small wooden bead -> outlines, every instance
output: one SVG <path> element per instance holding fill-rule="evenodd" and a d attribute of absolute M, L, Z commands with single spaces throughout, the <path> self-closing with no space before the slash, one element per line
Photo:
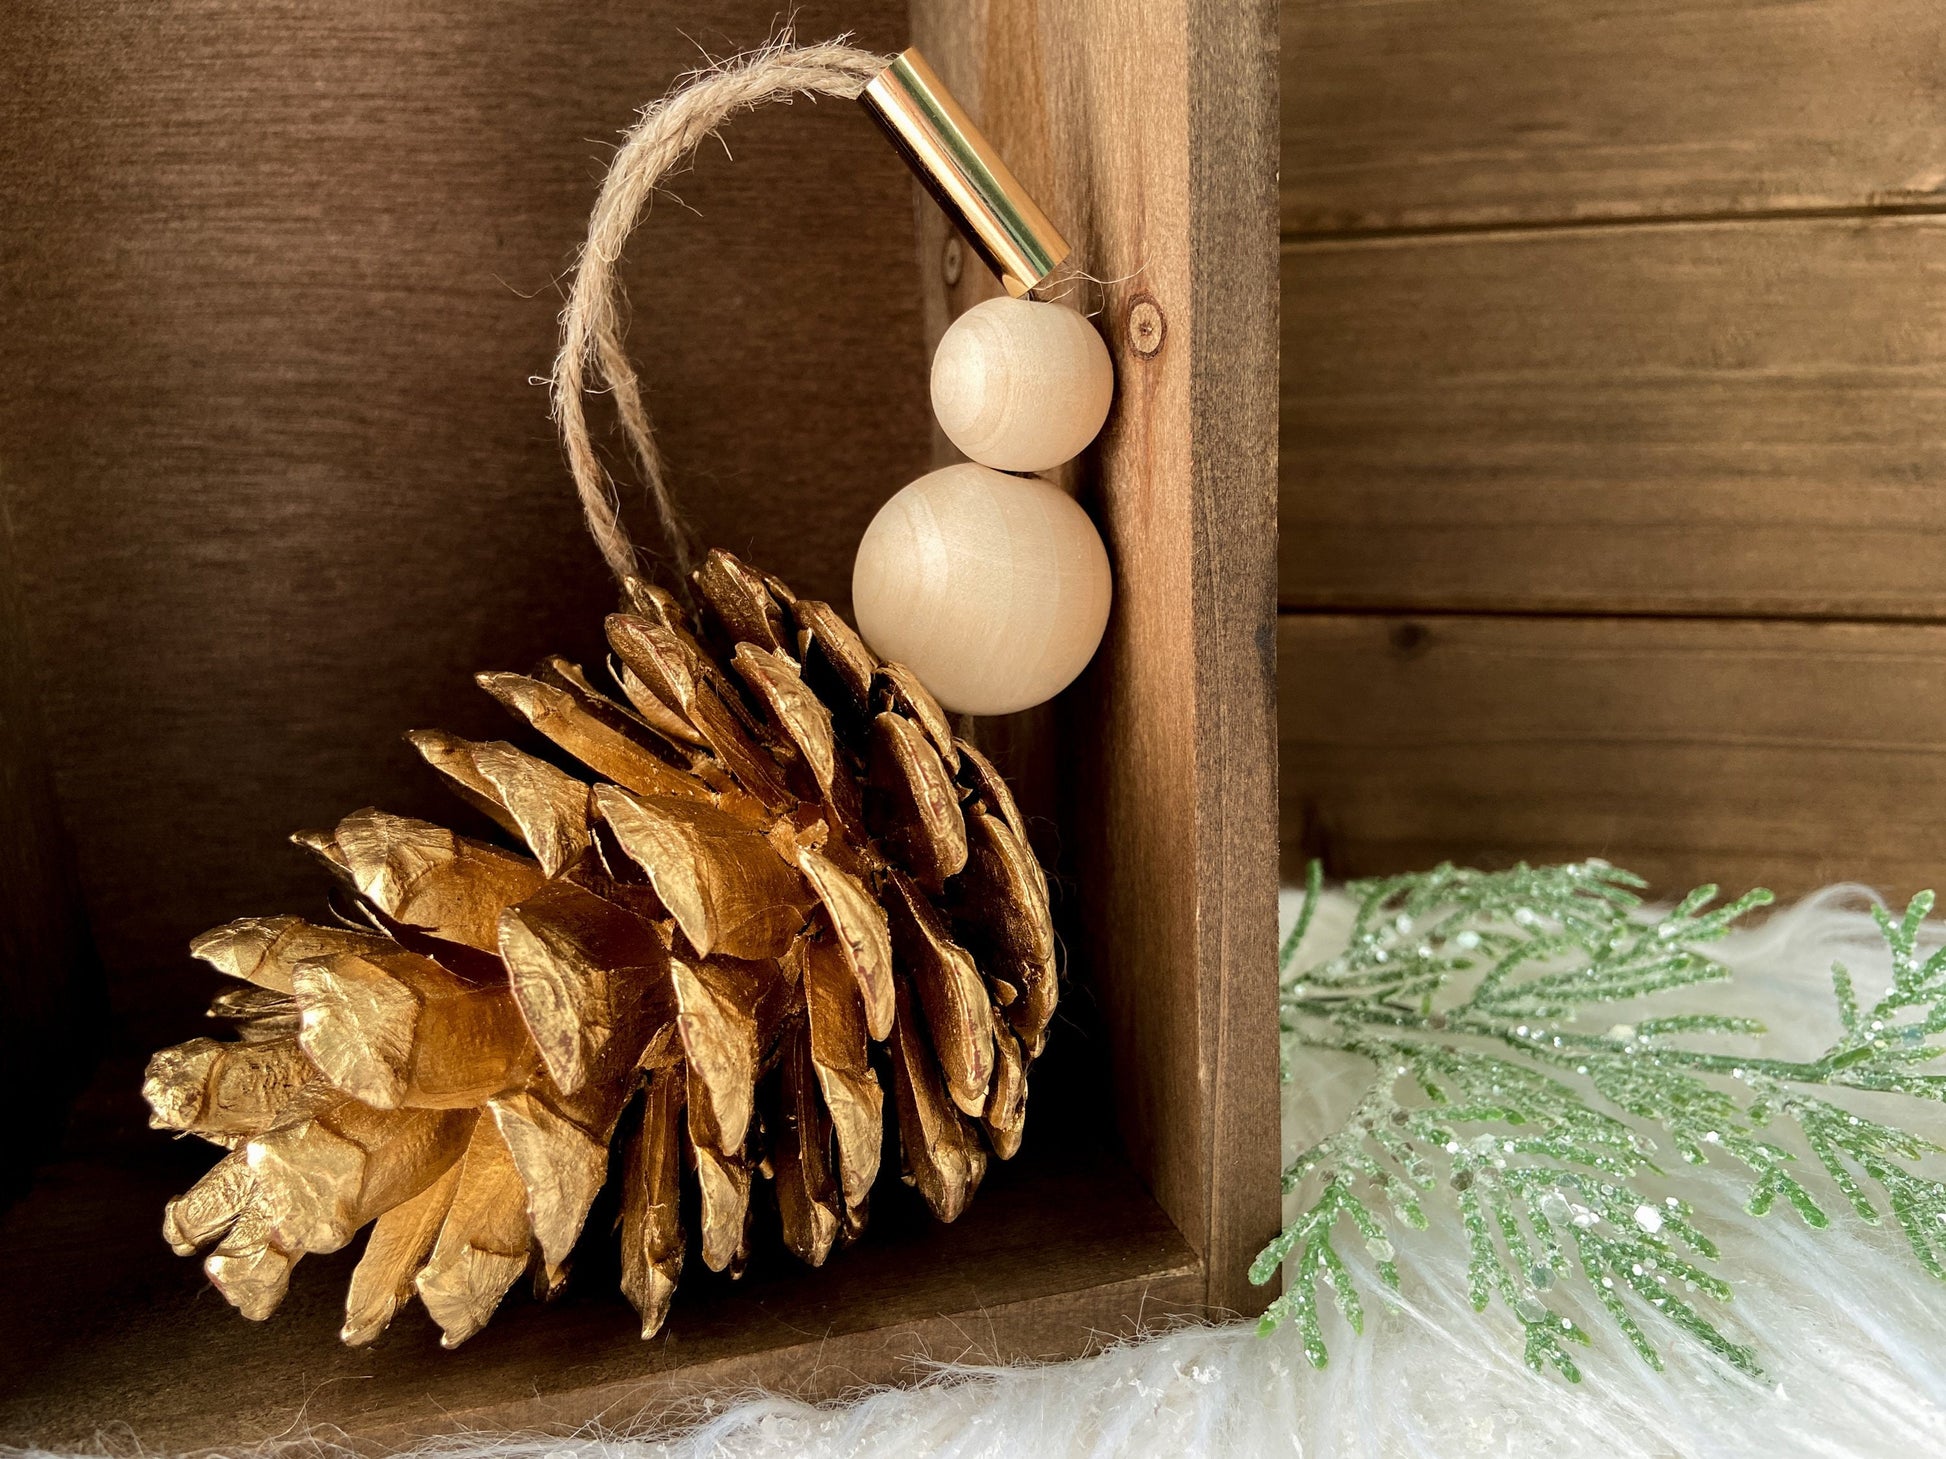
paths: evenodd
<path fill-rule="evenodd" d="M 946 331 L 935 354 L 931 375 L 931 398 L 937 421 L 956 447 L 975 462 L 1006 471 L 1033 472 L 1049 469 L 1077 456 L 1100 432 L 1113 399 L 1113 368 L 1106 346 L 1092 325 L 1076 311 L 1051 303 L 1005 297 L 985 301 L 960 316 Z"/>
<path fill-rule="evenodd" d="M 1102 638 L 1113 593 L 1108 556 L 1092 520 L 1070 496 L 1042 479 L 1012 476 L 975 464 L 958 464 L 931 473 L 906 486 L 882 507 L 862 539 L 854 565 L 853 604 L 861 635 L 881 657 L 907 665 L 947 709 L 966 714 L 1006 714 L 1038 704 L 1060 692 L 1086 667 Z"/>

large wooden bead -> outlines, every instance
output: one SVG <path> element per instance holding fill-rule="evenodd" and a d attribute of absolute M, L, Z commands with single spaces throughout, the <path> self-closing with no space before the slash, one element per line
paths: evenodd
<path fill-rule="evenodd" d="M 853 601 L 860 632 L 878 655 L 907 665 L 948 709 L 966 714 L 1004 714 L 1040 704 L 1068 685 L 1093 657 L 1106 625 L 1113 590 L 1107 553 L 1091 519 L 1071 497 L 1045 480 L 1012 476 L 975 464 L 958 464 L 931 473 L 906 486 L 883 506 L 864 534 L 854 566 Z"/>
<path fill-rule="evenodd" d="M 1033 472 L 1049 469 L 1077 456 L 1101 430 L 1113 398 L 1113 368 L 1106 346 L 1092 325 L 1076 311 L 1050 303 L 1003 297 L 981 303 L 960 316 L 946 331 L 934 356 L 930 392 L 936 417 L 951 442 L 973 461 L 1006 471 Z"/>

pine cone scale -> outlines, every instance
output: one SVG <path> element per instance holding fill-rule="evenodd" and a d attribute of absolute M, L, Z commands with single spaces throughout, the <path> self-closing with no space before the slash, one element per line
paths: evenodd
<path fill-rule="evenodd" d="M 481 686 L 558 747 L 610 781 L 641 795 L 709 799 L 709 788 L 696 777 L 671 766 L 613 724 L 604 721 L 570 689 L 513 673 L 490 673 L 477 676 Z"/>
<path fill-rule="evenodd" d="M 596 803 L 622 849 L 641 870 L 692 946 L 705 957 L 713 953 L 748 959 L 781 957 L 801 927 L 812 902 L 800 878 L 781 860 L 768 839 L 748 822 L 708 804 L 672 798 L 634 798 L 612 786 L 597 787 Z"/>
<path fill-rule="evenodd" d="M 622 1290 L 639 1312 L 644 1337 L 652 1336 L 665 1322 L 682 1268 L 686 1236 L 679 1216 L 684 1078 L 681 1068 L 667 1067 L 652 1072 L 644 1094 L 642 1120 L 630 1146 L 624 1179 L 621 1222 Z"/>
<path fill-rule="evenodd" d="M 883 1092 L 869 1057 L 870 1037 L 860 990 L 843 955 L 830 939 L 807 939 L 799 946 L 798 970 L 805 992 L 811 1065 L 833 1123 L 841 1193 L 847 1210 L 862 1209 L 879 1171 L 883 1133 Z"/>
<path fill-rule="evenodd" d="M 940 1221 L 952 1222 L 962 1214 L 985 1172 L 985 1154 L 969 1123 L 949 1097 L 925 1042 L 910 989 L 902 983 L 898 990 L 898 1014 L 890 1043 L 896 1100 L 907 1179 L 921 1192 Z"/>
<path fill-rule="evenodd" d="M 573 880 L 557 880 L 501 914 L 500 943 L 514 1001 L 550 1080 L 563 1094 L 575 1094 L 603 1065 L 632 1058 L 656 1027 L 666 1023 L 674 1008 L 667 951 L 654 922 Z"/>
<path fill-rule="evenodd" d="M 888 880 L 894 954 L 908 971 L 918 992 L 933 1047 L 953 1101 L 965 1114 L 980 1116 L 985 1109 L 994 1069 L 991 1004 L 972 957 L 951 939 L 935 911 L 907 879 L 895 873 Z"/>
<path fill-rule="evenodd" d="M 221 1159 L 188 1192 L 166 1203 L 163 1227 L 164 1238 L 177 1255 L 187 1256 L 219 1239 L 233 1225 L 253 1196 L 255 1181 L 241 1147 Z"/>
<path fill-rule="evenodd" d="M 773 652 L 788 652 L 783 611 L 772 589 L 775 582 L 725 553 L 710 553 L 696 576 L 696 585 L 725 642 L 734 645 L 749 643 Z"/>
<path fill-rule="evenodd" d="M 947 881 L 964 870 L 968 852 L 965 821 L 956 789 L 937 750 L 916 725 L 899 713 L 880 713 L 873 721 L 868 789 L 879 793 L 870 823 L 904 868 L 934 896 L 941 894 Z"/>
<path fill-rule="evenodd" d="M 350 1281 L 341 1340 L 349 1346 L 360 1346 L 375 1340 L 414 1291 L 414 1278 L 429 1258 L 452 1205 L 463 1165 L 457 1160 L 421 1192 L 376 1218 L 370 1238 Z"/>
<path fill-rule="evenodd" d="M 456 1157 L 474 1118 L 473 1111 L 404 1109 L 381 1111 L 343 1096 L 304 1118 L 252 1139 L 247 1154 L 271 1241 L 286 1252 L 330 1253 L 345 1246 L 361 1227 L 425 1187 Z"/>
<path fill-rule="evenodd" d="M 701 1254 L 705 1266 L 715 1272 L 739 1271 L 746 1252 L 745 1239 L 753 1171 L 741 1158 L 726 1155 L 700 1143 L 693 1144 L 700 1196 Z"/>
<path fill-rule="evenodd" d="M 521 1080 L 531 1068 L 532 1055 L 514 998 L 507 987 L 484 987 L 462 980 L 426 956 L 396 948 L 384 953 L 346 952 L 327 954 L 299 964 L 294 975 L 295 997 L 303 1010 L 299 1043 L 311 1062 L 335 1087 L 380 1110 L 411 1107 L 469 1109 Z"/>
<path fill-rule="evenodd" d="M 254 1211 L 243 1211 L 212 1251 L 204 1266 L 213 1285 L 247 1320 L 265 1321 L 281 1302 L 288 1289 L 291 1273 L 299 1258 L 276 1245 L 266 1219 Z"/>
<path fill-rule="evenodd" d="M 689 1132 L 695 1141 L 725 1156 L 743 1149 L 754 1107 L 755 1085 L 761 1054 L 756 1015 L 745 991 L 737 988 L 710 963 L 671 959 L 678 1011 L 675 1024 L 682 1043 L 689 1076 L 687 1099 Z"/>
<path fill-rule="evenodd" d="M 808 1027 L 799 1019 L 788 1032 L 777 1071 L 779 1119 L 773 1138 L 776 1191 L 784 1245 L 809 1266 L 822 1266 L 842 1230 L 842 1207 L 831 1159 L 834 1131 L 811 1066 Z"/>
<path fill-rule="evenodd" d="M 995 1154 L 1002 1160 L 1010 1159 L 1018 1151 L 1024 1128 L 1027 1093 L 1027 1057 L 1018 1037 L 1014 1034 L 1001 1008 L 993 1007 L 989 1010 L 994 1032 L 995 1070 L 986 1106 L 980 1113 L 981 1125 Z"/>
<path fill-rule="evenodd" d="M 146 1069 L 143 1092 L 152 1109 L 151 1126 L 200 1135 L 220 1144 L 233 1145 L 268 1128 L 288 1101 L 317 1074 L 293 1035 L 281 1038 L 231 1043 L 203 1037 L 156 1053 Z"/>
<path fill-rule="evenodd" d="M 224 975 L 285 995 L 293 994 L 295 966 L 313 957 L 336 951 L 385 950 L 387 940 L 361 931 L 315 926 L 293 916 L 243 918 L 194 938 L 189 951 Z"/>
<path fill-rule="evenodd" d="M 885 912 L 859 881 L 815 849 L 799 847 L 795 865 L 819 898 L 831 934 L 857 985 L 863 1004 L 868 1035 L 875 1043 L 889 1036 L 894 1014 L 894 980 L 889 925 Z"/>
<path fill-rule="evenodd" d="M 529 1224 L 543 1259 L 550 1267 L 564 1267 L 608 1171 L 608 1140 L 630 1091 L 616 1079 L 600 1102 L 585 1101 L 579 1120 L 553 1107 L 535 1091 L 527 1090 L 495 1097 L 486 1106 L 508 1150 L 522 1186 Z"/>
<path fill-rule="evenodd" d="M 547 876 L 558 877 L 588 851 L 591 841 L 587 820 L 588 786 L 570 775 L 503 742 L 474 743 L 437 731 L 412 731 L 406 738 L 428 763 L 446 777 L 461 797 L 532 849 Z"/>
<path fill-rule="evenodd" d="M 454 1348 L 483 1327 L 507 1292 L 528 1267 L 533 1237 L 521 1180 L 512 1155 L 492 1118 L 476 1117 L 459 1162 L 454 1192 L 431 1253 L 413 1281 L 420 1299 L 442 1330 L 442 1346 Z"/>

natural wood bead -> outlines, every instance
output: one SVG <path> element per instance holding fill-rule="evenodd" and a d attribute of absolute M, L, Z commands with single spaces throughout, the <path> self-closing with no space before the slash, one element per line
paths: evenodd
<path fill-rule="evenodd" d="M 1106 346 L 1092 325 L 1076 311 L 1050 303 L 1003 297 L 982 302 L 959 317 L 944 333 L 933 360 L 930 395 L 937 420 L 952 443 L 973 461 L 1006 471 L 1034 472 L 1049 469 L 1075 457 L 1093 440 L 1105 420 L 1114 394 L 1113 368 Z"/>
<path fill-rule="evenodd" d="M 878 655 L 910 667 L 948 710 L 969 714 L 1006 714 L 1042 703 L 1068 685 L 1085 668 L 1102 638 L 1113 592 L 1108 556 L 1093 522 L 1073 498 L 1044 480 L 1014 476 L 964 462 L 931 473 L 906 486 L 882 507 L 862 539 L 853 568 L 853 605 L 861 634 Z"/>

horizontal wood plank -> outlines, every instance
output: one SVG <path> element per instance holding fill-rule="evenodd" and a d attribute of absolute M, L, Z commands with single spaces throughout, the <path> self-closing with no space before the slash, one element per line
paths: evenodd
<path fill-rule="evenodd" d="M 1286 244 L 1283 286 L 1281 597 L 1287 607 L 1940 617 L 1946 606 L 1946 218 L 1901 218 L 1688 224 Z"/>
<path fill-rule="evenodd" d="M 1863 880 L 1899 897 L 1946 881 L 1946 626 L 1588 619 L 1286 615 L 1281 624 L 1282 812 L 1287 877 L 1317 854 L 1335 876 L 1426 868 L 1443 860 L 1488 866 L 1600 856 L 1645 875 L 1665 894 L 1711 880 L 1732 891 L 1763 884 L 1785 895 L 1836 880 Z"/>
<path fill-rule="evenodd" d="M 1946 12 L 1933 0 L 1625 0 L 1593 8 L 1579 0 L 1288 0 L 1284 8 L 1282 209 L 1287 230 L 1316 231 L 1903 205 L 1937 206 L 1946 201 Z"/>

